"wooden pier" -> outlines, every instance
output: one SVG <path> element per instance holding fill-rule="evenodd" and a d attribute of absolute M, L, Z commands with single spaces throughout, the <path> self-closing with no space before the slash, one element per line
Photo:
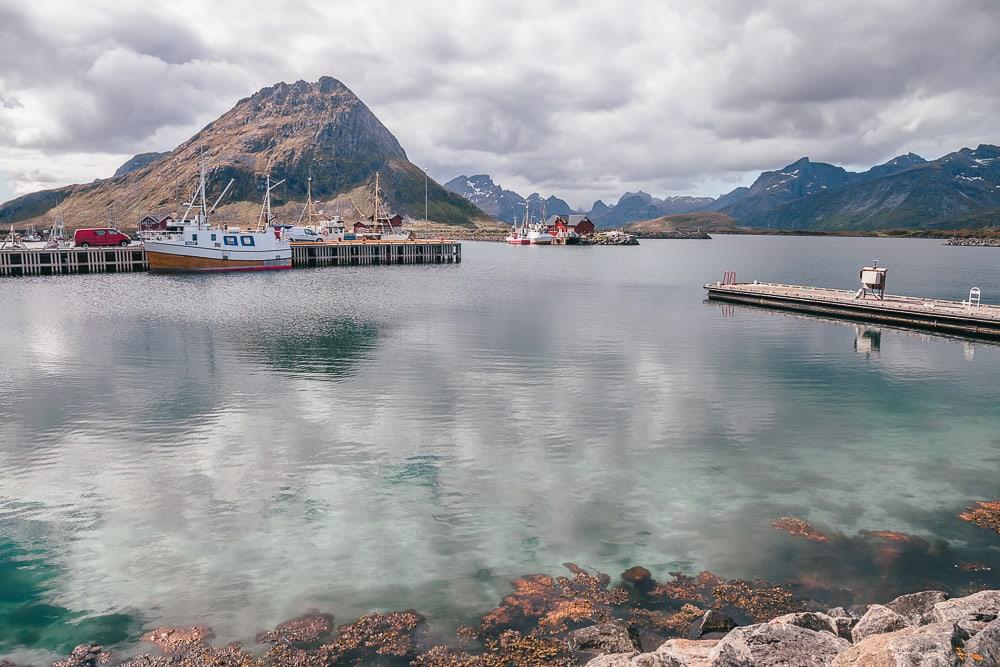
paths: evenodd
<path fill-rule="evenodd" d="M 888 295 L 881 299 L 869 295 L 859 299 L 853 291 L 769 283 L 705 284 L 709 299 L 743 304 L 866 321 L 912 327 L 944 333 L 1000 339 L 1000 307 L 984 304 L 979 306 L 944 300 Z"/>
<path fill-rule="evenodd" d="M 354 241 L 292 244 L 292 267 L 359 266 L 398 264 L 448 264 L 461 262 L 461 243 L 455 241 L 435 240 L 418 240 L 414 241 Z M 16 276 L 135 272 L 148 270 L 148 264 L 142 243 L 124 247 L 90 248 L 69 247 L 56 249 L 40 248 L 9 248 L 0 250 L 0 276 Z"/>

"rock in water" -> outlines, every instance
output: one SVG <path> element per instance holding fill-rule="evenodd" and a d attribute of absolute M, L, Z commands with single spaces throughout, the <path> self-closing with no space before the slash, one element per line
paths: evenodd
<path fill-rule="evenodd" d="M 923 626 L 910 626 L 893 632 L 869 636 L 837 657 L 831 667 L 892 667 L 899 666 L 948 667 L 960 665 L 960 660 L 955 648 L 960 646 L 967 635 L 954 623 L 936 623 Z"/>
<path fill-rule="evenodd" d="M 90 644 L 85 644 L 75 647 L 68 658 L 55 662 L 52 667 L 94 667 L 110 663 L 112 655 L 104 651 L 100 645 Z"/>
<path fill-rule="evenodd" d="M 737 627 L 737 623 L 730 617 L 726 614 L 718 610 L 712 609 L 704 613 L 702 617 L 692 623 L 688 632 L 688 639 L 694 640 L 703 638 L 707 635 L 719 633 L 724 634 Z"/>
<path fill-rule="evenodd" d="M 787 624 L 760 624 L 735 629 L 719 642 L 710 654 L 711 666 L 716 667 L 758 667 L 786 665 L 800 667 L 825 667 L 831 664 L 836 656 L 850 647 L 849 642 L 828 632 L 818 632 Z"/>
<path fill-rule="evenodd" d="M 572 650 L 582 652 L 590 652 L 602 654 L 612 654 L 627 653 L 635 651 L 639 648 L 638 642 L 633 638 L 627 625 L 619 619 L 578 629 L 569 633 L 568 642 Z"/>
<path fill-rule="evenodd" d="M 852 638 L 855 643 L 859 642 L 871 635 L 892 632 L 906 627 L 911 624 L 904 617 L 883 605 L 872 605 L 867 612 L 852 629 Z"/>

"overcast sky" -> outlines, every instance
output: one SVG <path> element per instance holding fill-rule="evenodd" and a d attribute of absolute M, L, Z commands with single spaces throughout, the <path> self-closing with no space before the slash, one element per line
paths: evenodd
<path fill-rule="evenodd" d="M 173 2 L 0 0 L 0 201 L 27 192 L 106 176 L 135 152 L 170 150 L 253 91 L 275 82 L 334 76 L 357 93 L 398 138 L 412 160 L 441 182 L 458 174 L 489 173 L 506 188 L 560 195 L 576 206 L 588 207 L 595 198 L 614 200 L 624 191 L 715 196 L 803 156 L 861 169 L 911 150 L 931 159 L 961 147 L 1000 141 L 1000 0 L 840 0 L 836 2 L 748 2 L 744 0 L 619 2 L 381 1 Z"/>

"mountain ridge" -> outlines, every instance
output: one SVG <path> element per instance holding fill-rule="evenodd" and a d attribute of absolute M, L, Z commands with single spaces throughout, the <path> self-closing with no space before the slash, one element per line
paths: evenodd
<path fill-rule="evenodd" d="M 73 185 L 23 196 L 0 205 L 0 224 L 60 216 L 69 228 L 102 222 L 108 217 L 133 223 L 148 213 L 175 213 L 193 190 L 201 158 L 207 162 L 209 192 L 220 193 L 231 178 L 233 185 L 219 215 L 244 220 L 259 206 L 261 178 L 269 173 L 274 181 L 287 180 L 272 196 L 279 216 L 305 198 L 308 178 L 312 176 L 313 195 L 328 208 L 352 218 L 356 213 L 352 200 L 364 209 L 375 172 L 381 172 L 387 206 L 402 214 L 423 215 L 425 173 L 410 161 L 396 138 L 343 83 L 329 76 L 314 82 L 278 83 L 264 88 L 243 99 L 170 152 L 141 165 L 123 164 L 118 175 L 81 185 Z M 435 220 L 465 226 L 485 215 L 472 204 L 428 179 L 427 206 Z"/>

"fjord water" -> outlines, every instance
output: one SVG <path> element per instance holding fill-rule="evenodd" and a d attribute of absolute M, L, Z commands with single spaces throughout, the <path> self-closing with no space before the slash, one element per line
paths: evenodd
<path fill-rule="evenodd" d="M 741 278 L 855 288 L 858 268 L 876 258 L 888 267 L 893 292 L 961 300 L 977 284 L 988 302 L 1000 301 L 1000 250 L 945 247 L 939 241 L 721 236 L 712 241 L 644 241 L 640 247 L 517 248 L 466 242 L 462 265 L 320 269 L 233 276 L 98 275 L 4 280 L 0 298 L 0 657 L 66 652 L 77 642 L 130 643 L 144 630 L 163 624 L 209 624 L 221 640 L 241 640 L 311 608 L 329 611 L 342 623 L 373 609 L 417 608 L 439 629 L 471 621 L 509 592 L 509 579 L 530 572 L 558 573 L 566 560 L 612 573 L 640 563 L 658 576 L 709 569 L 719 574 L 852 590 L 857 601 L 930 586 L 997 585 L 1000 539 L 956 518 L 970 501 L 997 496 L 1000 465 L 1000 346 L 704 301 L 702 286 L 732 268 Z M 935 545 L 920 562 L 897 563 L 864 530 L 911 533 Z M 770 527 L 778 516 L 802 517 L 837 540 L 818 545 Z M 973 574 L 959 565 L 967 561 L 993 566 Z"/>

